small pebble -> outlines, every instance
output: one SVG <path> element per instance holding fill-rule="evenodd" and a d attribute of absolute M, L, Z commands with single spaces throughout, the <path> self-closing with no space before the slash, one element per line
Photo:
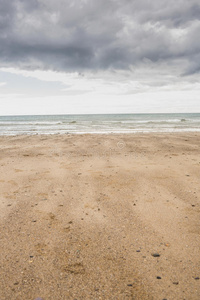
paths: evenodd
<path fill-rule="evenodd" d="M 136 252 L 142 252 L 140 250 L 136 250 Z"/>
<path fill-rule="evenodd" d="M 133 286 L 133 284 L 127 284 L 127 286 Z"/>
<path fill-rule="evenodd" d="M 154 257 L 160 257 L 160 254 L 158 253 L 152 253 L 151 255 Z"/>
<path fill-rule="evenodd" d="M 198 280 L 199 280 L 199 277 L 196 277 L 193 279 Z"/>
<path fill-rule="evenodd" d="M 173 282 L 174 285 L 178 285 L 180 283 L 178 282 Z"/>
<path fill-rule="evenodd" d="M 161 277 L 159 276 L 155 277 L 158 279 L 161 279 Z"/>

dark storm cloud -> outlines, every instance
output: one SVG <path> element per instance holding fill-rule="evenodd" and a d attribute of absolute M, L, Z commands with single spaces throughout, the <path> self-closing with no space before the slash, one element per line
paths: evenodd
<path fill-rule="evenodd" d="M 2 35 L 3 31 L 7 29 L 8 31 L 8 27 L 11 27 L 12 25 L 12 20 L 14 17 L 14 10 L 13 3 L 11 0 L 10 2 L 8 1 L 0 0 L 0 31 Z"/>
<path fill-rule="evenodd" d="M 110 69 L 128 69 L 133 66 L 137 66 L 149 60 L 156 63 L 163 61 L 170 63 L 182 61 L 186 69 L 180 70 L 180 74 L 192 74 L 200 70 L 200 62 L 199 58 L 200 50 L 199 34 L 200 30 L 200 8 L 199 1 L 193 0 L 189 1 L 183 0 L 176 1 L 120 0 L 28 0 L 0 0 L 0 65 L 36 69 L 34 68 L 73 71 Z"/>

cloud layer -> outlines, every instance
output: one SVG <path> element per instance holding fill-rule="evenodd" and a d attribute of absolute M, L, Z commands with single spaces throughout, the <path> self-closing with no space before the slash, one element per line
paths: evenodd
<path fill-rule="evenodd" d="M 162 66 L 164 64 L 171 68 L 171 73 L 179 75 L 191 75 L 200 72 L 200 41 L 199 37 L 200 27 L 200 6 L 198 0 L 181 0 L 177 1 L 167 0 L 156 0 L 152 1 L 142 0 L 60 0 L 0 0 L 0 67 L 14 67 L 33 70 L 37 69 L 70 72 L 93 72 L 109 70 L 133 70 L 145 65 L 150 65 L 154 64 Z"/>

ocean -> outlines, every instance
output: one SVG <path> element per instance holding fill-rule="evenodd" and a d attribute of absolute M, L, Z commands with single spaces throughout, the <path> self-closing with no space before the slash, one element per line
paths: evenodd
<path fill-rule="evenodd" d="M 115 114 L 77 115 L 48 115 L 26 116 L 0 116 L 0 135 L 25 135 L 30 134 L 75 134 L 96 133 L 94 134 L 103 133 L 135 133 L 139 132 L 143 133 L 154 132 L 179 132 L 200 131 L 200 113 L 187 113 L 182 114 Z"/>

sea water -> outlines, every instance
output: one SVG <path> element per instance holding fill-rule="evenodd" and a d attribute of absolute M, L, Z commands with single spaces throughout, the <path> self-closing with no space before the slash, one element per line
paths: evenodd
<path fill-rule="evenodd" d="M 11 135 L 34 134 L 66 134 L 105 133 L 130 133 L 145 132 L 143 133 L 152 132 L 172 132 L 195 131 L 200 131 L 200 113 L 185 113 L 183 114 L 107 114 L 73 115 L 48 115 L 26 116 L 0 116 L 0 135 Z"/>

